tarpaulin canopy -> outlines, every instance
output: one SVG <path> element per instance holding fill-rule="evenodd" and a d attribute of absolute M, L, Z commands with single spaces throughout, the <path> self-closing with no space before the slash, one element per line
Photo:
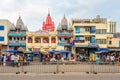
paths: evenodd
<path fill-rule="evenodd" d="M 6 50 L 3 52 L 12 52 L 10 53 L 14 52 L 12 53 L 17 52 L 19 51 L 16 50 Z"/>
<path fill-rule="evenodd" d="M 95 52 L 97 53 L 109 53 L 111 51 L 107 48 L 101 48 L 97 51 Z"/>
<path fill-rule="evenodd" d="M 67 50 L 52 50 L 48 52 L 51 53 L 58 54 L 65 53 L 71 53 L 71 51 Z"/>

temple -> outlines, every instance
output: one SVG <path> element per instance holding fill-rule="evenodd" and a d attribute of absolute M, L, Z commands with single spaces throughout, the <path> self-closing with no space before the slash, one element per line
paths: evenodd
<path fill-rule="evenodd" d="M 46 19 L 46 22 L 43 22 L 42 30 L 53 31 L 55 30 L 54 23 L 52 20 L 51 15 L 50 17 L 50 13 L 48 13 L 48 15 Z"/>
<path fill-rule="evenodd" d="M 26 33 L 28 30 L 27 26 L 25 26 L 20 16 L 19 16 L 18 20 L 17 18 L 16 26 L 13 24 L 8 33 L 8 45 L 9 49 L 13 49 L 16 50 L 20 47 L 23 47 L 21 48 L 26 49 Z"/>

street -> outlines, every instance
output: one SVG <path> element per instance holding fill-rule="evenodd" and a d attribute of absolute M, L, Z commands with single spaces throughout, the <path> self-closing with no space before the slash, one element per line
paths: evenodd
<path fill-rule="evenodd" d="M 49 73 L 32 73 L 22 74 L 24 73 L 17 74 L 13 73 L 15 74 L 11 73 L 10 74 L 4 73 L 0 74 L 0 80 L 120 80 L 120 73 L 105 73 L 91 74 L 93 73 L 88 74 L 84 73 L 81 73 L 77 72 L 79 73 L 75 73 L 71 72 L 73 73 L 66 73 L 62 74 L 62 73 L 57 74 Z"/>

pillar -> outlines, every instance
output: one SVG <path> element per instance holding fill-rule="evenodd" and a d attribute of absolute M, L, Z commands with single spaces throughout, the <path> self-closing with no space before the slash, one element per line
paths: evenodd
<path fill-rule="evenodd" d="M 50 49 L 52 45 L 51 42 L 51 35 L 49 38 L 49 43 Z"/>

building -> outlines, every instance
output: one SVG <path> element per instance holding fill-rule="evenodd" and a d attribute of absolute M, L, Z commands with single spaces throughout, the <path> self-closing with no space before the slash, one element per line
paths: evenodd
<path fill-rule="evenodd" d="M 27 52 L 28 51 L 45 51 L 54 50 L 58 50 L 59 48 L 57 45 L 58 41 L 57 43 L 58 39 L 57 41 L 57 32 L 56 32 L 51 31 L 53 32 L 49 31 L 38 30 L 40 31 L 32 32 L 27 32 L 26 45 Z"/>
<path fill-rule="evenodd" d="M 43 22 L 42 30 L 34 31 L 36 32 L 27 32 L 26 43 L 26 50 L 29 51 L 44 51 L 42 52 L 46 51 L 45 52 L 52 50 L 63 50 L 63 47 L 59 46 L 57 46 L 58 40 L 57 36 L 57 32 L 55 30 L 54 22 L 53 22 L 51 17 L 49 12 L 48 15 L 46 19 L 46 22 Z"/>
<path fill-rule="evenodd" d="M 73 30 L 71 26 L 68 26 L 67 20 L 65 16 L 64 16 L 62 20 L 61 21 L 61 22 L 57 28 L 58 44 L 58 46 L 63 46 L 64 48 L 64 50 L 72 50 L 73 43 L 72 45 L 73 37 Z"/>
<path fill-rule="evenodd" d="M 48 15 L 46 19 L 46 22 L 43 22 L 42 30 L 54 31 L 55 29 L 54 22 L 53 22 L 51 17 L 49 12 Z"/>
<path fill-rule="evenodd" d="M 107 40 L 107 45 L 111 52 L 112 51 L 118 52 L 119 51 L 120 53 L 120 33 L 109 33 L 107 34 L 107 38 L 108 42 Z"/>
<path fill-rule="evenodd" d="M 8 35 L 8 45 L 10 49 L 12 49 L 16 50 L 20 47 L 23 47 L 21 48 L 26 49 L 26 33 L 28 30 L 26 26 L 24 24 L 20 16 L 19 15 L 19 19 L 18 19 L 15 27 L 14 24 L 12 28 L 10 28 Z"/>
<path fill-rule="evenodd" d="M 9 31 L 9 30 L 12 26 L 12 24 L 9 20 L 1 19 L 0 22 L 0 52 L 6 50 L 7 48 L 8 39 L 7 35 Z"/>
<path fill-rule="evenodd" d="M 79 53 L 88 55 L 89 57 L 91 52 L 92 52 L 92 53 L 101 48 L 107 49 L 108 48 L 107 39 L 107 33 L 116 32 L 116 22 L 111 22 L 113 21 L 107 22 L 107 19 L 105 18 L 100 18 L 99 14 L 98 16 L 95 17 L 97 18 L 91 19 L 72 19 L 71 23 L 72 23 L 73 30 L 74 34 L 74 47 L 75 53 Z"/>

